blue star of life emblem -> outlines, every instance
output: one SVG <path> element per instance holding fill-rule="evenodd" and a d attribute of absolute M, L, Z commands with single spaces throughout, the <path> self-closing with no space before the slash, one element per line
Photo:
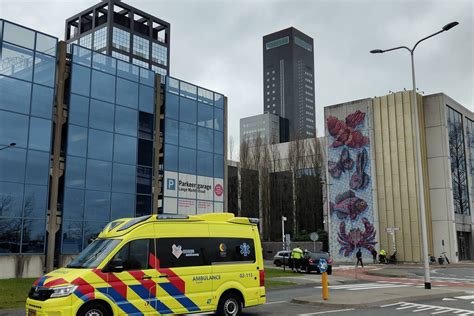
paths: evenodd
<path fill-rule="evenodd" d="M 240 254 L 241 254 L 246 257 L 250 254 L 250 246 L 246 243 L 242 243 L 244 244 L 240 245 Z"/>

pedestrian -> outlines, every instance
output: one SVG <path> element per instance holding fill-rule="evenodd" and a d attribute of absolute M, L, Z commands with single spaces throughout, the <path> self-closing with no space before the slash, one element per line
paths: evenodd
<path fill-rule="evenodd" d="M 373 264 L 376 264 L 377 256 L 377 252 L 375 248 L 372 248 L 371 253 L 373 257 Z"/>
<path fill-rule="evenodd" d="M 363 268 L 362 255 L 361 249 L 359 248 L 356 254 L 357 261 L 356 266 L 357 267 L 359 263 L 359 261 L 362 267 Z"/>
<path fill-rule="evenodd" d="M 380 250 L 379 259 L 379 263 L 384 264 L 382 263 L 386 263 L 386 253 L 384 249 L 382 249 Z"/>
<path fill-rule="evenodd" d="M 299 244 L 297 247 L 292 250 L 291 256 L 293 263 L 293 271 L 296 272 L 300 271 L 301 267 L 301 263 L 303 256 L 303 251 L 300 247 Z"/>

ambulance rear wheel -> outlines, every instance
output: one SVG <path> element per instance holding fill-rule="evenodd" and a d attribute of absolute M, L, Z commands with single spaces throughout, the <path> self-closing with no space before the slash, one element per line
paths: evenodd
<path fill-rule="evenodd" d="M 87 304 L 80 308 L 77 314 L 77 316 L 109 316 L 110 314 L 107 308 L 101 304 L 92 302 L 92 303 Z"/>
<path fill-rule="evenodd" d="M 240 297 L 235 294 L 231 293 L 228 293 L 221 297 L 218 307 L 217 311 L 217 315 L 228 316 L 233 316 L 240 315 L 240 314 L 242 310 L 242 303 Z"/>

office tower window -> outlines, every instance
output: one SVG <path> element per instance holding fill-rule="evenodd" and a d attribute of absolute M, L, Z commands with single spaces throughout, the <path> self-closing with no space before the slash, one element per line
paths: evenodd
<path fill-rule="evenodd" d="M 149 59 L 149 49 L 150 41 L 146 39 L 136 35 L 133 35 L 133 54 L 137 56 L 139 56 L 145 59 Z"/>
<path fill-rule="evenodd" d="M 107 29 L 108 28 L 104 27 L 100 29 L 95 31 L 94 34 L 93 50 L 98 51 L 102 50 L 102 49 L 106 48 L 107 38 Z"/>
<path fill-rule="evenodd" d="M 91 33 L 79 38 L 79 45 L 90 49 L 92 44 L 92 33 Z"/>
<path fill-rule="evenodd" d="M 130 52 L 130 33 L 124 30 L 114 27 L 113 29 L 112 46 L 115 48 L 128 52 Z"/>
<path fill-rule="evenodd" d="M 162 65 L 167 66 L 168 62 L 167 61 L 167 47 L 164 46 L 156 43 L 152 43 L 152 60 L 157 63 Z"/>
<path fill-rule="evenodd" d="M 128 55 L 126 55 L 119 53 L 115 51 L 112 51 L 112 57 L 114 57 L 121 60 L 128 62 L 129 62 L 130 58 Z"/>

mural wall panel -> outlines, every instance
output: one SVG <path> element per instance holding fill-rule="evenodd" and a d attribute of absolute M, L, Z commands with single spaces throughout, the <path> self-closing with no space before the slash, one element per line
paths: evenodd
<path fill-rule="evenodd" d="M 376 247 L 378 239 L 375 222 L 372 183 L 371 143 L 370 138 L 370 109 L 371 101 L 363 100 L 358 103 L 352 103 L 326 108 L 326 122 L 328 173 L 330 216 L 330 232 L 329 241 L 331 254 L 336 261 L 354 261 L 356 253 L 360 248 L 365 258 L 371 257 L 370 251 Z"/>

